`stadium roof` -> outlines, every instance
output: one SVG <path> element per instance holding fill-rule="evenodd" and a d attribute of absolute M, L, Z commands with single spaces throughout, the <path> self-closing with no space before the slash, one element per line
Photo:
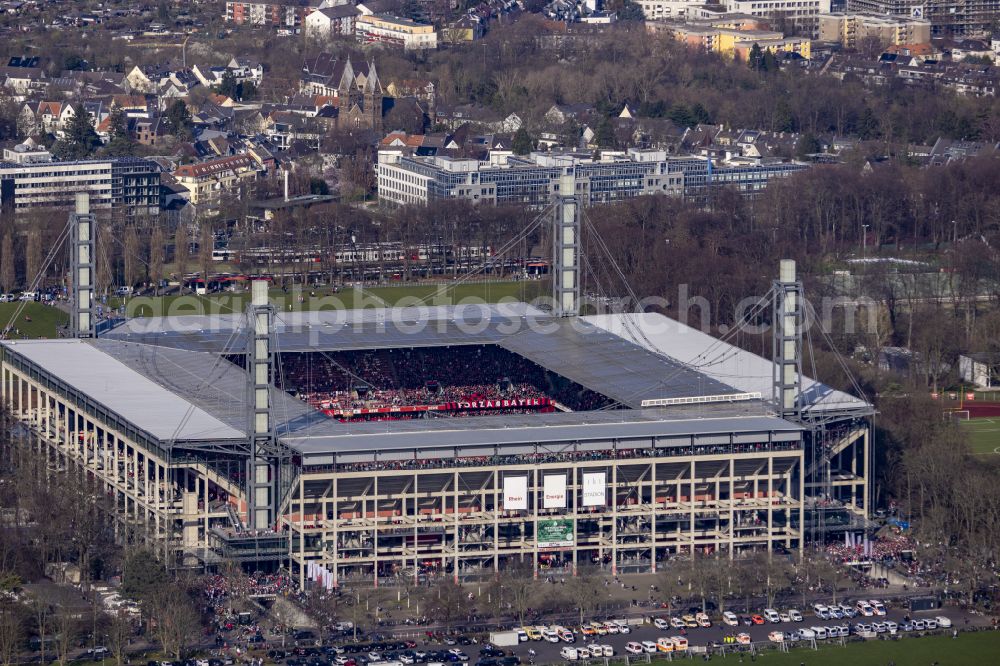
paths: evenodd
<path fill-rule="evenodd" d="M 501 339 L 499 345 L 590 389 L 598 392 L 624 405 L 635 408 L 642 406 L 642 400 L 667 399 L 702 399 L 710 397 L 730 396 L 733 400 L 746 398 L 741 391 L 664 356 L 655 354 L 631 341 L 577 318 L 561 318 L 540 329 L 523 331 Z"/>
<path fill-rule="evenodd" d="M 212 354 L 113 340 L 99 339 L 91 343 L 101 352 L 120 361 L 135 371 L 192 404 L 196 404 L 202 409 L 229 426 L 242 432 L 248 427 L 247 394 L 247 381 L 245 372 L 239 367 Z M 271 393 L 274 416 L 278 431 L 301 428 L 311 422 L 329 420 L 305 403 L 272 386 Z"/>
<path fill-rule="evenodd" d="M 633 447 L 628 441 L 645 440 L 645 444 L 681 445 L 690 442 L 692 437 L 709 444 L 728 443 L 732 436 L 750 436 L 754 442 L 769 436 L 776 440 L 798 439 L 803 427 L 775 417 L 759 414 L 729 412 L 725 406 L 711 405 L 700 418 L 693 413 L 679 414 L 673 410 L 662 409 L 586 412 L 471 418 L 450 418 L 344 424 L 338 429 L 323 425 L 284 437 L 283 442 L 302 455 L 306 464 L 325 464 L 333 454 L 391 451 L 466 449 L 495 447 L 503 455 L 505 447 L 520 445 L 555 445 L 554 453 L 567 443 L 591 444 L 592 450 Z M 473 451 L 459 451 L 464 454 L 475 455 Z"/>
<path fill-rule="evenodd" d="M 502 303 L 491 305 L 419 306 L 399 308 L 369 308 L 277 313 L 275 327 L 280 352 L 297 352 L 334 351 L 495 343 L 506 335 L 508 330 L 522 330 L 531 321 L 550 317 L 538 309 L 523 303 Z M 183 315 L 131 319 L 106 334 L 105 338 L 134 341 L 195 351 L 243 353 L 245 344 L 237 334 L 242 325 L 243 313 L 211 315 Z"/>
<path fill-rule="evenodd" d="M 239 440 L 244 438 L 244 432 L 228 425 L 191 402 L 184 399 L 91 344 L 80 340 L 40 340 L 32 341 L 1 342 L 7 353 L 17 357 L 76 391 L 160 442 Z"/>
<path fill-rule="evenodd" d="M 663 356 L 673 359 L 696 372 L 703 374 L 746 392 L 758 392 L 767 398 L 772 395 L 773 365 L 768 359 L 725 342 L 671 318 L 652 313 L 584 316 L 583 320 Z M 802 376 L 805 412 L 828 412 L 848 410 L 871 410 L 872 406 L 864 400 L 832 388 L 814 379 Z"/>

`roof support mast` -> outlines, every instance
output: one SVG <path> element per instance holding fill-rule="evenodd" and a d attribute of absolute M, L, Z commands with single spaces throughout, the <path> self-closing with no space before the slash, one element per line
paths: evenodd
<path fill-rule="evenodd" d="M 576 192 L 576 181 L 574 173 L 570 172 L 561 176 L 553 216 L 553 313 L 561 317 L 579 316 L 580 300 L 580 286 L 579 251 L 581 220 L 581 204 Z"/>
<path fill-rule="evenodd" d="M 278 511 L 278 475 L 281 467 L 275 455 L 276 439 L 273 424 L 270 390 L 274 365 L 273 323 L 275 310 L 268 300 L 268 281 L 256 280 L 252 282 L 252 296 L 248 311 L 250 331 L 247 353 L 248 387 L 251 422 L 250 426 L 251 454 L 247 461 L 246 487 L 247 493 L 247 527 L 251 530 L 266 530 L 275 528 Z"/>
<path fill-rule="evenodd" d="M 794 260 L 785 259 L 780 261 L 779 278 L 772 288 L 774 317 L 773 326 L 773 399 L 779 416 L 797 423 L 802 421 L 801 395 L 802 391 L 802 302 L 803 290 L 802 283 L 796 279 L 796 265 Z"/>
<path fill-rule="evenodd" d="M 95 220 L 90 211 L 89 192 L 76 193 L 75 211 L 70 215 L 69 223 L 71 227 L 71 273 L 73 296 L 71 318 L 71 336 L 77 338 L 96 338 L 95 322 L 93 317 L 94 287 L 94 238 Z"/>

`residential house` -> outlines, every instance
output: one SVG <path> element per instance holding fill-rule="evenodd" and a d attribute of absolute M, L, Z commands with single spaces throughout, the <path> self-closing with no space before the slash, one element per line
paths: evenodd
<path fill-rule="evenodd" d="M 304 31 L 307 39 L 323 42 L 335 36 L 342 36 L 349 37 L 355 34 L 355 21 L 359 14 L 358 10 L 349 4 L 315 9 L 304 18 Z"/>

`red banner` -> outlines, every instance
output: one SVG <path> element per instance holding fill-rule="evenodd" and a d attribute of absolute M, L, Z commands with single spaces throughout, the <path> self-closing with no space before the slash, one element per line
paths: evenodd
<path fill-rule="evenodd" d="M 551 407 L 551 400 L 547 398 L 516 398 L 512 399 L 495 399 L 452 402 L 434 405 L 385 406 L 381 407 L 338 409 L 330 408 L 321 410 L 325 415 L 335 418 L 368 415 L 385 415 L 435 411 L 486 410 L 495 409 L 499 410 L 514 408 L 537 408 L 542 409 Z"/>

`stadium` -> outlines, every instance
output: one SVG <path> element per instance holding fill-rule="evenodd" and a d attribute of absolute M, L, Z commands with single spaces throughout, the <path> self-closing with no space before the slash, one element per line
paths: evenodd
<path fill-rule="evenodd" d="M 89 310 L 86 206 L 75 215 L 74 274 L 78 279 L 74 339 L 3 342 L 0 387 L 5 407 L 34 434 L 34 447 L 54 465 L 75 465 L 102 483 L 115 500 L 119 527 L 154 542 L 178 566 L 211 568 L 232 559 L 260 569 L 287 567 L 299 580 L 329 586 L 445 574 L 464 580 L 487 578 L 518 561 L 540 571 L 598 564 L 616 573 L 650 572 L 672 558 L 763 549 L 794 551 L 832 531 L 864 531 L 867 527 L 871 405 L 801 375 L 801 335 L 777 325 L 774 362 L 661 315 L 624 313 L 581 316 L 565 307 L 549 312 L 521 303 L 279 313 L 267 300 L 266 282 L 254 282 L 253 300 L 246 313 L 133 319 L 95 336 Z M 794 322 L 800 287 L 786 263 L 775 289 L 776 320 Z M 558 273 L 567 266 L 556 249 L 555 303 L 573 307 Z"/>

